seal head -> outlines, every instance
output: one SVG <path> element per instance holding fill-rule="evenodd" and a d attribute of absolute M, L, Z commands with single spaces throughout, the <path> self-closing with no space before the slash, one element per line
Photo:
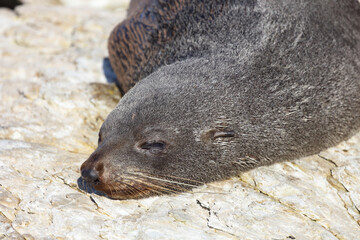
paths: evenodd
<path fill-rule="evenodd" d="M 241 168 L 239 163 L 219 162 L 220 159 L 226 158 L 233 149 L 237 137 L 232 126 L 234 122 L 222 115 L 213 104 L 202 103 L 201 97 L 197 100 L 191 99 L 194 94 L 202 95 L 207 93 L 199 93 L 203 90 L 201 84 L 196 84 L 191 77 L 184 94 L 184 78 L 189 78 L 189 73 L 177 75 L 177 69 L 182 69 L 186 72 L 191 69 L 185 69 L 179 66 L 173 66 L 163 72 L 173 72 L 178 76 L 165 74 L 158 72 L 151 77 L 140 82 L 124 96 L 119 104 L 107 118 L 101 128 L 99 135 L 99 145 L 96 150 L 82 166 L 81 170 L 83 177 L 93 184 L 94 188 L 104 192 L 113 198 L 121 199 L 136 198 L 164 193 L 174 193 L 181 192 L 207 182 L 225 178 L 231 173 L 236 174 L 240 168 L 245 169 L 246 162 Z M 212 116 L 208 116 L 210 106 L 217 114 Z M 200 78 L 206 77 L 198 69 L 195 74 Z M 195 61 L 201 65 L 207 60 Z M 195 62 L 189 62 L 191 68 Z M 249 168 L 253 165 L 249 163 Z"/>

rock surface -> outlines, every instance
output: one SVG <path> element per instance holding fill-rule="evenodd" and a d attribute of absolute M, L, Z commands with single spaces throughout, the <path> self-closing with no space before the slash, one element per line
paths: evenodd
<path fill-rule="evenodd" d="M 77 183 L 80 166 L 96 146 L 98 130 L 103 120 L 120 99 L 116 86 L 107 84 L 103 72 L 102 60 L 107 56 L 106 43 L 109 32 L 125 15 L 124 8 L 115 11 L 47 5 L 29 4 L 17 8 L 16 12 L 0 9 L 0 210 L 0 239 L 257 239 L 360 239 L 360 133 L 349 140 L 316 156 L 260 168 L 242 174 L 236 178 L 203 186 L 191 192 L 173 196 L 165 196 L 139 200 L 115 201 L 79 190 Z"/>
<path fill-rule="evenodd" d="M 79 7 L 98 8 L 110 9 L 119 8 L 124 8 L 129 4 L 130 0 L 21 0 L 22 3 L 29 4 L 36 4 L 57 5 L 61 5 L 71 7 Z"/>

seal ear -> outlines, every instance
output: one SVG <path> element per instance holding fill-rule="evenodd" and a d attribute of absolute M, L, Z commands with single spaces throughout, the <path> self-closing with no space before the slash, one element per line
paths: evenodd
<path fill-rule="evenodd" d="M 216 139 L 217 138 L 226 138 L 235 137 L 235 133 L 233 130 L 223 129 L 211 129 L 209 130 L 203 131 L 201 134 L 201 139 L 205 142 L 209 142 Z"/>

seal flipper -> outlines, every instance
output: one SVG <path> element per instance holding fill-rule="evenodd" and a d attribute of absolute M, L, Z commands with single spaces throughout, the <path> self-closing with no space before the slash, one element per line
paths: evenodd
<path fill-rule="evenodd" d="M 142 12 L 133 13 L 124 21 L 115 27 L 109 38 L 108 47 L 110 62 L 114 71 L 117 76 L 118 86 L 124 94 L 139 81 L 155 71 L 160 67 L 164 65 L 168 65 L 177 61 L 192 57 L 199 57 L 205 54 L 210 47 L 206 44 L 198 41 L 204 33 L 201 29 L 195 30 L 189 26 L 188 22 L 195 22 L 200 25 L 207 23 L 207 25 L 224 11 L 229 1 L 218 0 L 207 2 L 203 0 L 199 1 L 185 0 L 144 0 L 146 6 Z M 196 39 L 189 42 L 193 37 L 198 30 Z"/>
<path fill-rule="evenodd" d="M 176 32 L 172 25 L 162 24 L 165 22 L 173 22 L 170 20 L 175 18 L 176 12 L 180 10 L 181 6 L 178 2 L 181 2 L 181 0 L 174 1 L 174 6 L 169 8 L 170 11 L 163 11 L 159 2 L 152 0 L 145 0 L 142 5 L 146 6 L 142 12 L 135 13 L 134 11 L 139 11 L 139 7 L 129 11 L 129 18 L 117 25 L 110 35 L 108 44 L 109 58 L 111 64 L 117 77 L 118 85 L 122 93 L 126 93 L 131 88 L 140 80 L 150 74 L 159 63 L 160 60 L 155 60 L 156 56 L 167 41 L 171 41 Z"/>

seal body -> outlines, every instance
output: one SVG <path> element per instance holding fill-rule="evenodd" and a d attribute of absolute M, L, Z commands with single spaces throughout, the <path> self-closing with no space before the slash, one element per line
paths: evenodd
<path fill-rule="evenodd" d="M 126 86 L 130 89 L 104 122 L 100 130 L 98 147 L 81 168 L 83 178 L 97 189 L 104 192 L 110 197 L 120 199 L 137 198 L 166 193 L 180 192 L 206 182 L 225 179 L 255 167 L 315 154 L 348 138 L 360 129 L 360 5 L 357 0 L 334 0 L 270 1 L 266 0 L 186 1 L 158 1 L 147 6 L 136 21 L 152 21 L 155 31 L 144 33 L 150 41 L 141 40 L 126 48 L 126 44 L 116 45 L 123 33 L 120 25 L 115 29 L 109 42 L 112 65 L 124 63 L 125 68 L 119 67 L 117 74 L 122 74 L 120 69 L 130 69 L 131 80 L 123 80 L 122 86 Z M 134 45 L 139 47 L 129 59 L 122 58 Z M 166 3 L 174 4 L 165 9 L 177 9 L 168 14 L 162 12 Z M 125 22 L 125 33 L 131 24 Z M 132 66 L 137 60 L 141 65 Z M 137 57 L 136 52 L 145 53 Z"/>

